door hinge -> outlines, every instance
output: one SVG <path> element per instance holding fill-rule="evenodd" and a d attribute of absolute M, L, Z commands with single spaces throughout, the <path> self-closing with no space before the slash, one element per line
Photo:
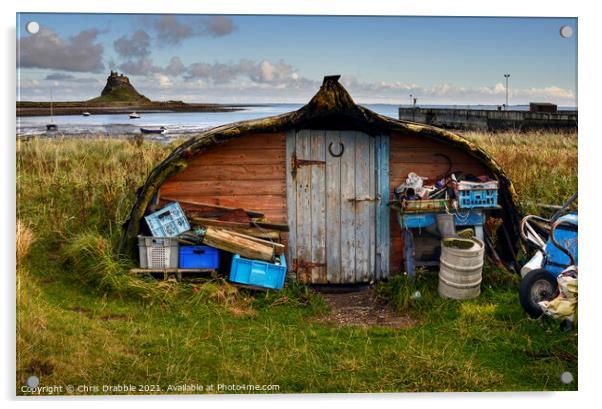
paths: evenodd
<path fill-rule="evenodd" d="M 370 196 L 368 196 L 353 198 L 347 200 L 354 203 L 366 201 L 373 202 L 379 201 L 381 200 L 381 196 L 378 194 L 372 197 Z"/>
<path fill-rule="evenodd" d="M 327 265 L 327 263 L 322 263 L 308 262 L 302 259 L 300 260 L 296 258 L 294 259 L 293 260 L 293 270 L 296 274 L 297 273 L 299 269 L 304 270 L 315 268 L 319 268 L 328 266 Z"/>
<path fill-rule="evenodd" d="M 291 157 L 291 170 L 293 174 L 296 174 L 298 168 L 302 166 L 321 165 L 325 165 L 327 161 L 319 160 L 314 160 L 298 159 L 296 153 L 293 153 Z"/>

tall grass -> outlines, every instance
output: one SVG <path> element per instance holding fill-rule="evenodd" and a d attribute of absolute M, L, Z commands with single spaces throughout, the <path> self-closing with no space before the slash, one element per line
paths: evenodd
<path fill-rule="evenodd" d="M 524 209 L 526 213 L 545 213 L 545 208 L 536 205 L 561 205 L 577 190 L 578 182 L 578 137 L 577 132 L 564 131 L 535 131 L 524 133 L 512 131 L 496 133 L 488 133 L 469 131 L 461 134 L 476 143 L 491 155 L 501 166 L 506 172 L 514 184 Z"/>
<path fill-rule="evenodd" d="M 82 140 L 74 139 L 35 139 L 17 144 L 17 212 L 20 219 L 31 226 L 46 243 L 56 245 L 72 235 L 87 231 L 95 231 L 113 239 L 119 232 L 120 227 L 125 221 L 133 203 L 136 189 L 141 186 L 151 169 L 171 151 L 174 146 L 146 142 L 140 147 L 126 140 L 116 140 L 99 137 Z"/>

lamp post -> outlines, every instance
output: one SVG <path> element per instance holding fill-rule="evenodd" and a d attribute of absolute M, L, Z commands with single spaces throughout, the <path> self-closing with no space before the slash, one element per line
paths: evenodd
<path fill-rule="evenodd" d="M 510 76 L 510 74 L 504 74 L 504 75 L 506 82 L 506 88 L 505 86 L 506 96 L 505 108 L 507 111 L 508 107 L 508 80 Z"/>

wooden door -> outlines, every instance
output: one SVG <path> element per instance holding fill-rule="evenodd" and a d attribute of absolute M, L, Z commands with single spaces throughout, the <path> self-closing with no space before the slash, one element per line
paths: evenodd
<path fill-rule="evenodd" d="M 300 282 L 315 284 L 368 282 L 376 278 L 380 269 L 380 251 L 377 258 L 377 215 L 381 204 L 377 171 L 377 139 L 358 131 L 297 130 L 287 133 L 287 201 L 290 232 L 289 237 L 289 264 Z"/>

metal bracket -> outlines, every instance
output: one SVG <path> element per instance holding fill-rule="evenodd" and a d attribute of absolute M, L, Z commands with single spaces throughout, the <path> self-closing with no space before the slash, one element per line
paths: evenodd
<path fill-rule="evenodd" d="M 371 202 L 376 202 L 381 200 L 381 198 L 380 194 L 378 194 L 373 197 L 367 196 L 355 198 L 351 198 L 347 200 L 354 203 L 366 201 Z"/>
<path fill-rule="evenodd" d="M 321 165 L 325 165 L 327 161 L 318 160 L 314 160 L 298 159 L 296 153 L 293 153 L 291 157 L 291 170 L 293 174 L 296 174 L 298 168 L 302 166 Z"/>
<path fill-rule="evenodd" d="M 296 274 L 297 273 L 299 269 L 304 270 L 315 268 L 324 267 L 328 266 L 327 265 L 327 263 L 320 263 L 308 262 L 302 259 L 300 260 L 296 258 L 294 259 L 293 260 L 293 270 Z"/>

